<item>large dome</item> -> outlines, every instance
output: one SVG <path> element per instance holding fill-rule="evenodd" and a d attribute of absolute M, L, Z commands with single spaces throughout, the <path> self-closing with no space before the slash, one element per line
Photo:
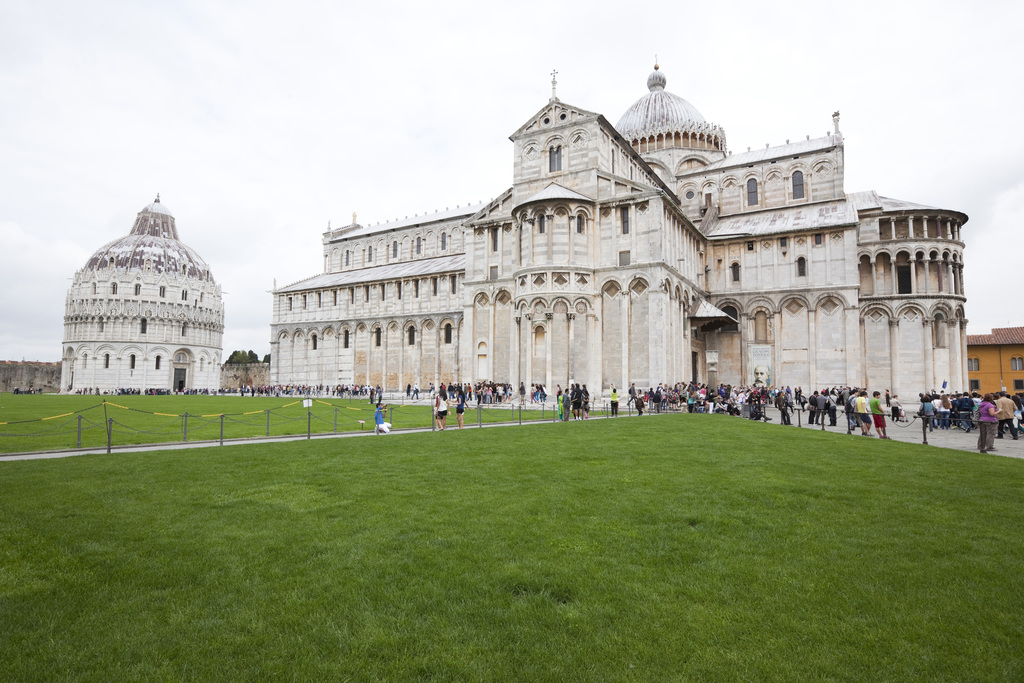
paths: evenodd
<path fill-rule="evenodd" d="M 214 280 L 207 264 L 195 251 L 179 240 L 174 217 L 158 198 L 138 212 L 134 226 L 129 235 L 115 240 L 103 246 L 92 255 L 85 266 L 85 270 L 99 270 L 112 267 L 127 270 L 151 269 L 156 272 L 172 272 L 194 278 Z"/>
<path fill-rule="evenodd" d="M 714 128 L 716 133 L 720 133 L 716 126 L 707 123 L 699 111 L 688 101 L 665 90 L 666 78 L 655 64 L 655 69 L 647 79 L 648 93 L 639 99 L 626 111 L 615 127 L 625 139 L 631 141 L 661 134 L 676 133 L 709 132 Z"/>

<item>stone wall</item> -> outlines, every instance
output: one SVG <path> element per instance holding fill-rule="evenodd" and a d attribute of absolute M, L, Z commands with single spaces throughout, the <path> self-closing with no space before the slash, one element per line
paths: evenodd
<path fill-rule="evenodd" d="M 16 389 L 23 390 L 32 389 L 37 390 L 41 388 L 46 392 L 55 392 L 59 390 L 61 363 L 57 362 L 36 362 L 0 361 L 0 392 L 11 392 Z"/>
<path fill-rule="evenodd" d="M 252 386 L 256 387 L 270 384 L 270 363 L 253 363 L 251 364 L 224 364 L 221 370 L 220 387 L 228 390 L 237 389 L 243 386 Z"/>

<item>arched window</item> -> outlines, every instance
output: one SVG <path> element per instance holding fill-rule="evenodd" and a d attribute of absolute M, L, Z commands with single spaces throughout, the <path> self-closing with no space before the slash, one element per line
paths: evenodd
<path fill-rule="evenodd" d="M 130 370 L 134 370 L 136 365 L 136 357 L 133 353 L 129 357 L 129 362 Z"/>
<path fill-rule="evenodd" d="M 582 234 L 584 229 L 584 219 L 583 215 L 577 215 L 576 220 L 576 230 L 577 234 Z"/>
<path fill-rule="evenodd" d="M 138 296 L 141 292 L 141 284 L 135 284 L 134 289 L 134 295 Z"/>
<path fill-rule="evenodd" d="M 936 347 L 947 347 L 946 332 L 946 324 L 945 317 L 941 312 L 937 312 L 934 317 L 933 321 L 934 331 L 934 341 Z"/>
<path fill-rule="evenodd" d="M 539 234 L 545 234 L 545 216 L 541 214 L 538 218 L 538 230 Z"/>
<path fill-rule="evenodd" d="M 416 254 L 418 255 L 422 253 L 422 242 L 421 237 L 417 237 L 416 240 Z"/>
<path fill-rule="evenodd" d="M 740 265 L 738 262 L 734 262 L 731 266 L 731 280 L 734 282 L 740 282 Z"/>
<path fill-rule="evenodd" d="M 760 343 L 766 343 L 768 340 L 768 329 L 767 314 L 763 311 L 756 311 L 754 318 L 754 332 L 755 342 Z"/>
<path fill-rule="evenodd" d="M 980 358 L 968 358 L 967 365 L 968 363 L 968 372 L 978 372 L 980 369 Z"/>
<path fill-rule="evenodd" d="M 415 345 L 415 341 L 416 331 L 414 327 L 410 326 L 408 329 L 408 345 L 413 346 Z"/>
<path fill-rule="evenodd" d="M 375 331 L 375 346 L 380 348 L 382 340 L 382 329 L 378 327 Z"/>
<path fill-rule="evenodd" d="M 112 283 L 111 288 L 111 294 L 117 295 L 117 283 Z"/>
<path fill-rule="evenodd" d="M 345 265 L 346 267 L 350 265 L 351 250 L 346 250 L 345 253 Z"/>
<path fill-rule="evenodd" d="M 799 257 L 797 260 L 797 277 L 806 277 L 806 259 L 803 257 Z"/>
<path fill-rule="evenodd" d="M 1020 357 L 1011 358 L 1011 371 L 1024 371 L 1024 358 Z"/>
<path fill-rule="evenodd" d="M 105 323 L 103 319 L 98 320 L 98 329 L 99 333 L 104 331 Z"/>
<path fill-rule="evenodd" d="M 155 358 L 155 369 L 158 370 L 160 369 L 161 361 L 161 357 L 162 356 L 158 355 Z"/>
<path fill-rule="evenodd" d="M 373 260 L 373 247 L 368 245 L 367 250 L 367 262 L 372 262 Z"/>
<path fill-rule="evenodd" d="M 159 291 L 159 295 L 161 298 L 165 297 L 166 293 L 166 287 L 164 286 L 160 286 Z"/>
<path fill-rule="evenodd" d="M 758 203 L 758 194 L 757 183 L 755 179 L 752 178 L 747 181 L 747 202 L 748 206 L 756 206 Z"/>
<path fill-rule="evenodd" d="M 446 233 L 442 232 L 441 235 L 441 250 L 446 252 L 447 248 L 447 237 Z"/>
<path fill-rule="evenodd" d="M 181 332 L 181 336 L 184 337 L 187 335 L 187 323 L 183 324 L 182 325 Z"/>
<path fill-rule="evenodd" d="M 558 146 L 553 146 L 549 148 L 549 172 L 554 172 L 561 171 L 562 165 L 562 149 L 560 145 Z"/>
<path fill-rule="evenodd" d="M 347 329 L 343 331 L 343 348 L 349 348 L 349 336 L 350 332 Z"/>
<path fill-rule="evenodd" d="M 318 339 L 316 334 L 311 335 L 312 349 L 317 351 L 318 347 Z"/>
<path fill-rule="evenodd" d="M 140 334 L 146 334 L 147 332 L 147 320 L 146 318 L 142 318 L 140 322 Z"/>
<path fill-rule="evenodd" d="M 398 242 L 397 240 L 393 242 L 392 257 L 392 258 L 397 259 L 398 257 Z"/>
<path fill-rule="evenodd" d="M 446 323 L 444 330 L 444 343 L 448 344 L 452 344 L 452 326 L 450 323 Z"/>
<path fill-rule="evenodd" d="M 738 312 L 736 308 L 730 305 L 731 306 L 725 306 L 720 310 L 724 313 L 735 319 L 738 319 Z M 730 323 L 721 327 L 719 331 L 726 332 L 737 332 L 739 328 L 737 323 Z"/>
<path fill-rule="evenodd" d="M 187 288 L 182 290 L 181 298 L 184 302 L 188 300 L 188 292 Z"/>
<path fill-rule="evenodd" d="M 793 199 L 800 199 L 804 198 L 804 183 L 802 171 L 796 170 L 792 176 L 792 183 Z"/>
<path fill-rule="evenodd" d="M 105 369 L 109 368 L 110 356 L 109 354 L 105 354 L 104 357 L 104 367 Z"/>

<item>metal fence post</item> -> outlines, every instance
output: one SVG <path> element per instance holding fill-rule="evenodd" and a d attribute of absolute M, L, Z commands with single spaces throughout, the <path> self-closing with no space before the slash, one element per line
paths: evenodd
<path fill-rule="evenodd" d="M 802 425 L 801 420 L 802 411 L 802 407 L 800 408 L 796 408 L 795 411 L 797 415 L 798 421 L 798 428 L 803 426 Z"/>
<path fill-rule="evenodd" d="M 518 417 L 520 427 L 522 424 L 522 404 L 521 406 L 520 404 L 518 413 L 519 411 Z"/>
<path fill-rule="evenodd" d="M 183 442 L 187 442 L 188 436 L 188 412 L 186 411 L 183 417 L 184 418 L 183 423 Z"/>
<path fill-rule="evenodd" d="M 482 406 L 478 405 L 477 407 L 478 419 L 478 427 L 482 427 Z"/>
<path fill-rule="evenodd" d="M 307 439 L 311 439 L 311 410 L 307 410 Z"/>
<path fill-rule="evenodd" d="M 220 418 L 220 445 L 223 446 L 224 440 L 224 423 L 225 415 L 221 413 Z"/>
<path fill-rule="evenodd" d="M 265 411 L 266 415 L 266 436 L 269 437 L 270 435 L 270 411 L 269 409 Z"/>
<path fill-rule="evenodd" d="M 927 435 L 928 431 L 928 423 L 929 419 L 926 415 L 922 420 L 922 425 L 923 445 L 928 445 Z"/>
<path fill-rule="evenodd" d="M 80 413 L 77 418 L 77 443 L 76 447 L 81 449 L 82 441 L 82 421 L 83 419 Z"/>
<path fill-rule="evenodd" d="M 107 451 L 108 455 L 111 451 L 112 441 L 112 427 L 114 421 L 112 417 L 107 420 Z"/>
<path fill-rule="evenodd" d="M 337 425 L 339 408 L 335 408 L 334 413 L 334 424 L 333 429 L 334 433 L 337 433 Z"/>

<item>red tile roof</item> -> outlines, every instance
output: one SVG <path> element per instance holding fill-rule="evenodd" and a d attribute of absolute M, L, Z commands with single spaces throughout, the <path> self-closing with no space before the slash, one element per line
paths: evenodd
<path fill-rule="evenodd" d="M 993 328 L 991 334 L 981 335 L 967 335 L 967 343 L 969 346 L 992 345 L 1002 345 L 1019 344 L 1024 345 L 1024 327 L 1010 327 L 1006 328 Z"/>

